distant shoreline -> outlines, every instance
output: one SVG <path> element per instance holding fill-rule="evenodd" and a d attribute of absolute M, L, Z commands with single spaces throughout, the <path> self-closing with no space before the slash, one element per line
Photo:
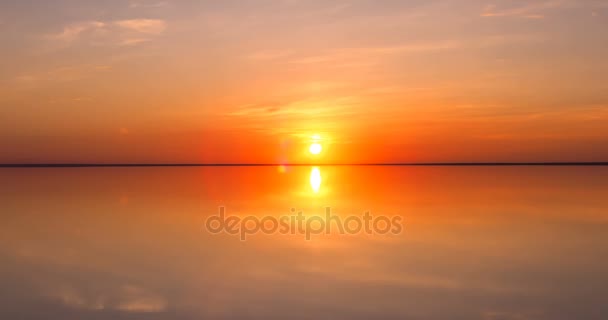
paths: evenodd
<path fill-rule="evenodd" d="M 290 164 L 268 163 L 183 163 L 165 164 L 161 163 L 149 164 L 118 163 L 108 164 L 84 163 L 36 164 L 0 164 L 0 168 L 84 168 L 107 167 L 275 167 L 279 166 L 294 167 L 329 166 L 608 166 L 608 162 L 418 162 L 411 163 L 354 163 L 350 164 L 346 163 L 329 164 L 329 163 L 322 164 L 306 163 Z"/>

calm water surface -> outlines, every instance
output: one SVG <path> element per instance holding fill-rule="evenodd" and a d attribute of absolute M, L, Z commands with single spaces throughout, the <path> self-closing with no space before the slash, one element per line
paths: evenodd
<path fill-rule="evenodd" d="M 607 319 L 608 307 L 608 168 L 564 167 L 311 167 L 262 168 L 162 168 L 0 169 L 0 319 L 269 319 L 320 319 Z M 228 214 L 279 217 L 296 208 L 306 215 L 321 215 L 329 206 L 337 216 L 362 215 L 366 210 L 376 215 L 402 216 L 404 231 L 397 235 L 339 234 L 317 235 L 307 242 L 302 235 L 256 234 L 240 242 L 239 237 L 227 234 L 212 235 L 204 229 L 205 219 L 218 214 L 218 207 L 224 205 Z"/>

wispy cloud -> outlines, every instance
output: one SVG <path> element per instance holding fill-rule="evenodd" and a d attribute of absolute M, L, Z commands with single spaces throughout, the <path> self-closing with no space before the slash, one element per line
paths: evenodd
<path fill-rule="evenodd" d="M 166 27 L 166 22 L 162 20 L 154 19 L 133 19 L 129 20 L 123 20 L 114 22 L 114 24 L 120 27 L 141 33 L 157 35 L 165 31 Z"/>
<path fill-rule="evenodd" d="M 305 56 L 295 57 L 288 62 L 292 64 L 305 64 L 334 63 L 339 62 L 340 65 L 345 64 L 352 67 L 352 62 L 357 61 L 366 61 L 372 65 L 374 57 L 378 59 L 390 55 L 424 53 L 455 49 L 461 46 L 461 42 L 448 40 L 445 41 L 415 43 L 386 46 L 355 47 L 345 48 L 338 48 L 327 51 L 321 54 Z"/>
<path fill-rule="evenodd" d="M 431 53 L 462 49 L 474 49 L 535 41 L 543 37 L 538 34 L 505 34 L 491 36 L 475 37 L 468 39 L 450 39 L 421 42 L 416 42 L 382 46 L 350 47 L 338 48 L 327 50 L 314 54 L 304 55 L 291 51 L 276 51 L 270 52 L 264 51 L 251 54 L 248 58 L 259 60 L 273 60 L 295 65 L 324 64 L 328 64 L 335 67 L 341 67 L 343 66 L 351 68 L 355 66 L 368 67 L 386 61 L 387 57 L 404 55 L 427 54 Z"/>
<path fill-rule="evenodd" d="M 569 1 L 553 0 L 555 1 L 539 1 L 517 6 L 502 6 L 494 4 L 488 5 L 481 14 L 482 17 L 516 17 L 532 19 L 544 19 L 546 12 L 545 11 L 571 5 Z"/>
<path fill-rule="evenodd" d="M 123 301 L 116 306 L 116 309 L 128 312 L 159 312 L 165 310 L 167 306 L 167 301 L 162 297 L 152 293 L 142 288 L 130 285 L 121 287 L 122 299 Z"/>
<path fill-rule="evenodd" d="M 88 293 L 78 287 L 64 284 L 49 289 L 47 294 L 50 299 L 55 300 L 68 307 L 76 309 L 99 310 L 116 310 L 124 312 L 137 312 L 142 313 L 161 312 L 167 308 L 167 301 L 161 296 L 147 290 L 143 288 L 131 285 L 126 285 L 115 288 L 113 287 L 103 289 L 98 292 Z"/>
<path fill-rule="evenodd" d="M 262 51 L 258 51 L 247 55 L 246 58 L 252 60 L 264 60 L 262 61 L 271 60 L 275 60 L 287 57 L 293 54 L 293 50 L 266 50 Z"/>
<path fill-rule="evenodd" d="M 132 8 L 160 8 L 169 6 L 169 2 L 165 1 L 152 2 L 140 1 L 134 1 L 130 3 L 129 7 Z"/>
<path fill-rule="evenodd" d="M 96 31 L 101 30 L 106 27 L 106 23 L 98 21 L 86 21 L 72 24 L 65 26 L 61 32 L 56 34 L 51 35 L 51 39 L 52 38 L 68 42 L 73 41 L 80 37 L 84 33 L 91 31 Z"/>
<path fill-rule="evenodd" d="M 268 104 L 257 104 L 245 105 L 225 114 L 229 116 L 241 116 L 262 118 L 287 117 L 303 115 L 315 115 L 313 116 L 343 114 L 348 111 L 354 106 L 359 104 L 356 97 L 348 96 L 323 99 L 305 99 L 280 103 Z"/>
<path fill-rule="evenodd" d="M 94 75 L 110 71 L 112 67 L 105 65 L 74 65 L 72 66 L 65 66 L 39 71 L 20 74 L 14 77 L 14 82 L 19 85 L 32 86 L 46 82 L 67 82 L 81 80 Z"/>
<path fill-rule="evenodd" d="M 48 36 L 49 39 L 60 41 L 64 43 L 70 43 L 85 39 L 91 44 L 100 45 L 133 45 L 152 40 L 152 38 L 161 34 L 167 29 L 167 24 L 164 20 L 156 19 L 125 19 L 127 20 L 107 21 L 86 21 L 69 24 L 63 27 L 62 31 Z"/>

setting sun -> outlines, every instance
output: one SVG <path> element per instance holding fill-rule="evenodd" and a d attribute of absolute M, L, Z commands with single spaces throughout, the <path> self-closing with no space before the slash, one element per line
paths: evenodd
<path fill-rule="evenodd" d="M 312 143 L 309 149 L 309 151 L 310 153 L 316 155 L 320 154 L 322 150 L 322 148 L 321 144 L 317 143 Z"/>

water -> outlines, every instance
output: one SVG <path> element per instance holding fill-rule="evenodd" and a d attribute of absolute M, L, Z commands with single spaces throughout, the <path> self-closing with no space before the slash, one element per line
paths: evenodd
<path fill-rule="evenodd" d="M 293 318 L 462 319 L 606 319 L 608 287 L 608 168 L 596 167 L 262 167 L 214 168 L 123 168 L 35 169 L 0 169 L 0 319 L 243 319 Z M 211 234 L 204 226 L 208 218 L 219 215 L 219 207 L 224 207 L 227 215 L 258 218 L 291 215 L 291 207 L 309 217 L 323 217 L 328 206 L 337 217 L 359 216 L 368 211 L 375 216 L 400 217 L 403 228 L 399 234 L 331 233 L 312 235 L 308 241 L 304 234 L 252 234 L 244 241 L 229 233 Z"/>

